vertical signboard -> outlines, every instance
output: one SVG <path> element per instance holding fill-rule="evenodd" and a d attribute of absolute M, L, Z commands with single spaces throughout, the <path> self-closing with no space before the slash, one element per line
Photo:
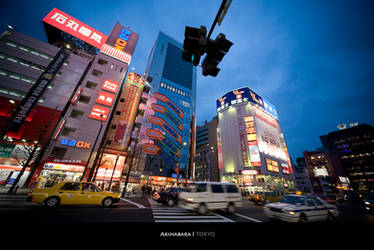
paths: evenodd
<path fill-rule="evenodd" d="M 253 116 L 245 116 L 244 119 L 246 130 L 247 139 L 250 156 L 251 167 L 252 166 L 261 166 L 261 162 L 260 157 L 257 140 L 256 129 L 255 130 L 254 120 Z"/>
<path fill-rule="evenodd" d="M 128 64 L 130 63 L 131 58 L 136 46 L 139 36 L 139 35 L 128 28 L 121 25 L 117 22 L 112 30 L 111 34 L 107 39 L 105 44 L 101 48 L 101 52 L 117 59 Z"/>
<path fill-rule="evenodd" d="M 23 124 L 26 118 L 30 113 L 44 93 L 50 83 L 54 78 L 65 61 L 68 58 L 69 54 L 66 50 L 61 49 L 56 55 L 46 69 L 41 75 L 20 103 L 17 108 L 15 114 L 9 124 L 7 131 L 12 132 L 17 132 Z"/>
<path fill-rule="evenodd" d="M 119 125 L 116 131 L 114 136 L 114 140 L 127 148 L 135 120 L 137 111 L 145 81 L 140 75 L 133 72 L 129 72 L 125 82 L 125 85 L 123 90 L 123 94 L 124 102 L 120 118 Z"/>

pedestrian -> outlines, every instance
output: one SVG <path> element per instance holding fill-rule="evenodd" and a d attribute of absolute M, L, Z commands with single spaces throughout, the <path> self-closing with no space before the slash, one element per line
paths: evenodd
<path fill-rule="evenodd" d="M 141 189 L 142 190 L 142 194 L 143 196 L 141 197 L 145 197 L 146 189 L 144 185 L 143 185 Z"/>

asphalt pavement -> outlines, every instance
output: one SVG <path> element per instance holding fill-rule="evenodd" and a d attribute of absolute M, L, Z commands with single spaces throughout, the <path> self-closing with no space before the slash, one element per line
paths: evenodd
<path fill-rule="evenodd" d="M 112 222 L 123 223 L 130 223 L 134 222 L 147 223 L 186 223 L 190 222 L 195 223 L 251 223 L 262 224 L 273 223 L 264 215 L 262 205 L 256 205 L 246 200 L 243 200 L 243 206 L 237 208 L 234 214 L 231 214 L 222 209 L 211 211 L 205 215 L 201 215 L 195 212 L 186 210 L 179 207 L 169 207 L 162 205 L 147 197 L 140 197 L 122 198 L 120 202 L 109 208 L 104 208 L 100 206 L 62 206 L 53 209 L 49 209 L 40 204 L 31 203 L 26 201 L 26 195 L 0 195 L 0 221 L 8 220 L 13 222 L 50 223 L 56 222 L 63 223 L 87 222 L 102 223 Z M 345 204 L 337 206 L 341 214 L 336 222 L 374 222 L 374 215 L 366 213 L 362 207 L 354 204 Z"/>

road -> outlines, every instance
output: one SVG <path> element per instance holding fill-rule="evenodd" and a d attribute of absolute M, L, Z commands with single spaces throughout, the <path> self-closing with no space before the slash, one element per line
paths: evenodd
<path fill-rule="evenodd" d="M 99 206 L 61 206 L 55 209 L 46 209 L 43 205 L 26 202 L 26 196 L 18 195 L 12 196 L 4 195 L 0 195 L 0 221 L 6 220 L 14 222 L 27 223 L 76 222 L 93 222 L 97 223 L 116 222 L 121 222 L 170 223 L 259 223 L 273 223 L 263 213 L 262 206 L 253 204 L 249 202 L 244 202 L 243 207 L 237 208 L 234 214 L 230 214 L 223 210 L 216 210 L 203 215 L 177 207 L 170 208 L 159 204 L 151 200 L 139 199 L 122 199 L 120 203 L 116 204 L 110 208 L 103 208 Z M 362 208 L 356 205 L 346 204 L 338 207 L 341 214 L 336 222 L 374 222 L 374 215 L 365 213 Z"/>

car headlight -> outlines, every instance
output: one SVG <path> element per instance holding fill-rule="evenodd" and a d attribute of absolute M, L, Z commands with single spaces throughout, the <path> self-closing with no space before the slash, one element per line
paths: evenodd
<path fill-rule="evenodd" d="M 366 205 L 370 205 L 370 202 L 366 201 L 365 202 Z"/>
<path fill-rule="evenodd" d="M 187 202 L 193 202 L 195 200 L 192 198 L 187 198 L 187 200 L 186 198 Z"/>
<path fill-rule="evenodd" d="M 295 215 L 295 213 L 296 212 L 292 211 L 287 212 L 291 215 Z"/>

